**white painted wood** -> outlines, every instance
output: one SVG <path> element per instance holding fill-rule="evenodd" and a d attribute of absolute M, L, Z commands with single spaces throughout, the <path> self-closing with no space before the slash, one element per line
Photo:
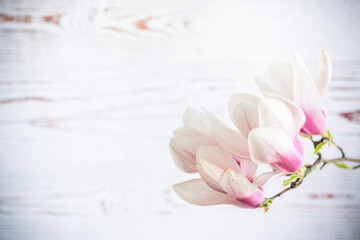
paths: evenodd
<path fill-rule="evenodd" d="M 182 201 L 172 192 L 171 185 L 194 177 L 180 172 L 173 163 L 168 150 L 168 141 L 173 130 L 181 124 L 181 117 L 187 105 L 205 106 L 230 125 L 226 104 L 229 97 L 236 92 L 257 92 L 251 76 L 262 73 L 268 64 L 274 61 L 288 61 L 293 50 L 303 56 L 314 71 L 322 48 L 327 48 L 334 60 L 334 75 L 326 100 L 329 116 L 329 126 L 338 143 L 343 146 L 349 156 L 360 157 L 359 96 L 360 92 L 359 1 L 206 1 L 144 0 L 100 1 L 34 1 L 0 1 L 0 240 L 32 239 L 43 240 L 53 239 L 218 239 L 222 238 L 253 239 L 360 239 L 360 172 L 342 170 L 329 165 L 323 171 L 313 173 L 301 187 L 276 201 L 268 213 L 240 209 L 230 206 L 196 207 Z M 279 181 L 266 189 L 269 196 L 281 188 Z M 325 155 L 336 156 L 337 152 L 330 149 Z M 308 156 L 311 161 L 311 146 L 308 144 Z"/>

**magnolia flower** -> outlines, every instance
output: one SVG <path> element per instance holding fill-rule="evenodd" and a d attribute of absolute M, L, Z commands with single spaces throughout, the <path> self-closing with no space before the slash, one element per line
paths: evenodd
<path fill-rule="evenodd" d="M 291 108 L 283 102 L 276 99 L 266 98 L 261 100 L 258 106 L 259 125 L 260 127 L 253 129 L 249 134 L 249 149 L 252 160 L 259 164 L 270 164 L 273 168 L 281 171 L 292 172 L 298 171 L 303 167 L 304 151 L 298 135 L 299 131 L 304 124 L 305 118 L 300 109 L 294 105 L 289 104 Z"/>
<path fill-rule="evenodd" d="M 304 62 L 299 56 L 294 55 L 292 63 L 293 67 L 292 68 L 286 64 L 272 64 L 265 73 L 264 78 L 255 78 L 256 82 L 259 88 L 263 93 L 265 97 L 277 97 L 283 99 L 288 99 L 294 101 L 301 109 L 305 115 L 306 120 L 301 129 L 300 133 L 304 135 L 319 135 L 326 132 L 326 124 L 327 120 L 324 102 L 324 95 L 331 77 L 332 71 L 332 67 L 330 57 L 326 51 L 322 52 L 321 60 L 314 78 L 312 78 L 308 71 Z"/>
<path fill-rule="evenodd" d="M 203 146 L 199 148 L 197 155 L 197 169 L 202 179 L 196 179 L 180 183 L 172 186 L 179 197 L 192 204 L 201 205 L 231 204 L 243 208 L 257 208 L 265 200 L 262 188 L 260 188 L 273 179 L 288 173 L 278 172 L 272 172 L 264 173 L 255 178 L 256 169 L 251 161 L 238 159 L 220 149 L 214 146 Z"/>
<path fill-rule="evenodd" d="M 185 112 L 183 118 L 183 127 L 178 128 L 174 132 L 174 137 L 170 141 L 170 151 L 177 167 L 182 170 L 189 173 L 196 172 L 196 154 L 199 147 L 203 145 L 218 145 L 214 139 L 211 135 L 211 125 L 222 127 L 222 123 L 214 116 L 210 113 L 205 110 L 203 113 L 192 108 L 188 108 Z"/>
<path fill-rule="evenodd" d="M 298 134 L 305 121 L 305 117 L 300 108 L 292 102 L 285 99 L 285 102 L 275 99 L 267 98 L 262 100 L 258 97 L 250 94 L 237 94 L 232 96 L 229 102 L 229 112 L 232 120 L 242 134 L 227 133 L 227 141 L 223 140 L 221 143 L 216 136 L 216 138 L 220 147 L 231 153 L 254 161 L 259 164 L 270 164 L 272 167 L 281 171 L 292 172 L 299 170 L 303 164 L 303 148 L 298 138 Z M 222 131 L 223 139 L 225 139 L 225 131 Z"/>

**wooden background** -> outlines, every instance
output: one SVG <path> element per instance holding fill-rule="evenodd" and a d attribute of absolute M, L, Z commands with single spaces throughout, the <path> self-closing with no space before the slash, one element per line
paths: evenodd
<path fill-rule="evenodd" d="M 0 0 L 0 240 L 132 239 L 360 239 L 360 171 L 343 170 L 330 165 L 320 172 L 314 172 L 301 187 L 278 200 L 266 214 L 259 210 L 244 210 L 229 206 L 199 207 L 190 205 L 180 200 L 171 189 L 171 184 L 197 177 L 180 172 L 173 163 L 168 150 L 168 142 L 173 130 L 181 125 L 181 117 L 187 105 L 207 107 L 230 125 L 226 103 L 232 94 L 243 91 L 258 94 L 251 76 L 262 73 L 272 61 L 289 61 L 294 50 L 302 55 L 313 71 L 324 47 L 333 57 L 334 74 L 326 100 L 329 116 L 329 127 L 337 141 L 350 157 L 360 157 L 360 38 L 359 1 L 295 1 L 135 0 L 108 1 L 28 0 Z M 280 180 L 266 189 L 269 196 L 281 188 Z M 329 149 L 325 156 L 336 157 L 338 152 Z M 308 143 L 308 160 L 314 159 Z"/>

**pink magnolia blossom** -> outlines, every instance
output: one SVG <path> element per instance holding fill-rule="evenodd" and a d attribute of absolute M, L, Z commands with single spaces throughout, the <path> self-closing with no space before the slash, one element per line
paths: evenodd
<path fill-rule="evenodd" d="M 170 151 L 177 167 L 185 172 L 192 173 L 197 171 L 196 166 L 196 154 L 199 147 L 205 145 L 217 145 L 215 140 L 211 134 L 211 125 L 222 127 L 222 123 L 214 116 L 205 110 L 204 109 L 204 113 L 192 108 L 188 108 L 185 112 L 183 118 L 183 126 L 179 128 L 174 131 L 174 137 L 170 141 Z"/>
<path fill-rule="evenodd" d="M 292 63 L 292 68 L 286 64 L 272 64 L 265 73 L 264 78 L 255 78 L 256 82 L 259 88 L 263 93 L 265 97 L 272 97 L 277 96 L 278 98 L 287 99 L 295 102 L 301 109 L 305 115 L 306 120 L 301 129 L 300 133 L 304 135 L 319 135 L 326 132 L 327 124 L 327 118 L 325 108 L 323 101 L 325 92 L 332 75 L 332 67 L 330 57 L 326 51 L 323 51 L 315 76 L 312 78 L 308 71 L 304 62 L 299 56 L 294 55 Z"/>
<path fill-rule="evenodd" d="M 243 208 L 256 208 L 265 200 L 262 188 L 260 188 L 273 179 L 288 173 L 280 172 L 272 172 L 264 173 L 255 178 L 256 168 L 254 163 L 248 160 L 241 160 L 215 146 L 203 146 L 199 148 L 197 155 L 197 169 L 202 179 L 196 179 L 180 183 L 173 186 L 175 191 L 179 197 L 192 204 L 201 205 L 231 204 Z"/>
<path fill-rule="evenodd" d="M 304 153 L 302 144 L 299 140 L 299 131 L 304 124 L 305 118 L 300 109 L 290 103 L 287 104 L 280 100 L 272 98 L 266 98 L 261 100 L 258 106 L 259 127 L 252 130 L 249 134 L 249 149 L 252 160 L 259 164 L 270 164 L 273 168 L 281 171 L 292 172 L 300 170 L 303 166 Z"/>
<path fill-rule="evenodd" d="M 219 141 L 218 136 L 216 139 L 220 147 L 229 152 L 237 156 L 241 156 L 245 159 L 250 159 L 259 164 L 270 164 L 272 167 L 281 171 L 292 172 L 299 170 L 303 165 L 303 148 L 298 138 L 298 134 L 305 121 L 305 117 L 301 109 L 293 102 L 286 99 L 279 100 L 272 98 L 266 98 L 262 100 L 260 98 L 250 94 L 237 94 L 232 96 L 229 102 L 229 111 L 231 118 L 241 134 L 228 133 L 225 138 L 225 131 L 221 131 L 223 136 L 222 138 L 227 140 Z"/>

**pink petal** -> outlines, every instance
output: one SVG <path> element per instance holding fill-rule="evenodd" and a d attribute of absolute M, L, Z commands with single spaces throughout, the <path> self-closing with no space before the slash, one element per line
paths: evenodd
<path fill-rule="evenodd" d="M 304 125 L 300 131 L 302 135 L 307 135 L 311 136 L 312 135 L 320 135 L 326 132 L 327 128 L 327 120 L 325 112 L 325 110 L 322 110 L 324 111 L 312 113 L 307 111 L 304 111 L 306 118 L 306 120 Z"/>
<path fill-rule="evenodd" d="M 254 162 L 253 161 L 248 159 L 237 158 L 235 159 L 239 162 L 241 170 L 240 172 L 245 176 L 252 182 L 254 181 L 256 176 L 256 172 L 258 168 L 258 164 Z"/>
<path fill-rule="evenodd" d="M 224 191 L 234 198 L 238 199 L 250 196 L 257 187 L 256 185 L 252 183 L 242 174 L 237 172 L 232 169 L 228 169 L 221 175 L 220 180 L 220 185 Z"/>
<path fill-rule="evenodd" d="M 330 57 L 328 53 L 324 50 L 322 52 L 321 60 L 317 69 L 317 72 L 314 79 L 315 84 L 322 98 L 323 98 L 329 82 L 331 78 L 332 72 L 332 65 Z"/>
<path fill-rule="evenodd" d="M 169 148 L 170 146 L 170 151 L 174 160 L 176 166 L 180 169 L 185 172 L 192 173 L 197 171 L 196 166 L 196 156 L 188 152 L 175 143 L 172 139 L 170 142 Z"/>
<path fill-rule="evenodd" d="M 214 190 L 209 187 L 200 179 L 195 179 L 173 185 L 173 187 L 178 196 L 185 201 L 192 204 L 204 206 L 210 205 L 225 204 L 231 204 L 240 207 L 244 206 L 239 202 L 233 198 L 226 194 L 218 192 Z"/>
<path fill-rule="evenodd" d="M 219 184 L 219 180 L 221 175 L 226 169 L 230 168 L 240 172 L 240 168 L 238 164 L 231 155 L 225 152 L 218 147 L 210 146 L 203 146 L 199 148 L 196 159 L 197 163 L 197 169 L 200 175 L 207 184 L 214 189 L 218 191 L 222 191 L 222 190 Z"/>
<path fill-rule="evenodd" d="M 282 171 L 293 172 L 299 170 L 303 165 L 303 159 L 299 152 L 295 148 L 293 144 L 293 140 L 291 134 L 282 128 L 276 127 L 263 127 L 252 130 L 249 135 L 249 144 L 250 154 L 253 161 L 259 164 L 269 164 L 276 169 Z"/>
<path fill-rule="evenodd" d="M 218 126 L 213 126 L 211 129 L 212 135 L 217 143 L 221 148 L 227 152 L 235 155 L 240 157 L 250 159 L 250 157 L 248 147 L 248 143 L 247 138 L 246 138 L 240 133 L 229 128 Z"/>
<path fill-rule="evenodd" d="M 231 97 L 229 101 L 229 110 L 230 116 L 232 120 L 235 125 L 246 138 L 250 131 L 254 128 L 259 126 L 257 109 L 260 98 L 256 96 L 249 94 L 236 94 Z"/>
<path fill-rule="evenodd" d="M 264 194 L 262 190 L 258 188 L 256 189 L 255 189 L 251 195 L 246 197 L 237 199 L 239 201 L 243 204 L 248 208 L 258 208 L 260 204 L 264 202 L 265 200 Z"/>
<path fill-rule="evenodd" d="M 224 192 L 219 183 L 219 180 L 221 176 L 224 171 L 224 169 L 219 167 L 214 164 L 202 159 L 201 159 L 197 161 L 199 162 L 196 166 L 198 172 L 201 177 L 206 184 L 213 189 L 219 192 Z"/>

